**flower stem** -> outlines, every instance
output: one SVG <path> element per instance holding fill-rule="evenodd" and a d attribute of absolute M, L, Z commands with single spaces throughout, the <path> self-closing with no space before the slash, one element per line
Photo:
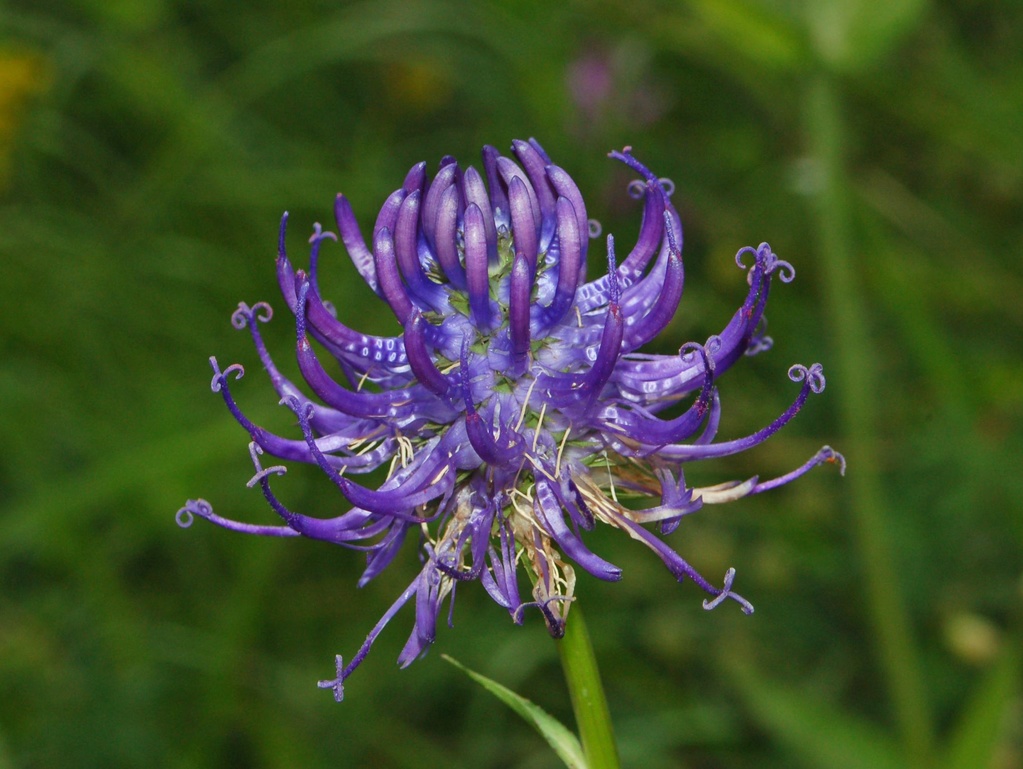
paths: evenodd
<path fill-rule="evenodd" d="M 572 607 L 571 616 L 567 622 L 565 636 L 557 645 L 569 691 L 583 749 L 589 769 L 619 769 L 620 763 L 608 707 L 590 637 L 579 606 L 576 602 Z"/>

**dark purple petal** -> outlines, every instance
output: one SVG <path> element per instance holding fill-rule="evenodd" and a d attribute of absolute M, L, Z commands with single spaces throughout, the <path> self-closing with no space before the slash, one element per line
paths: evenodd
<path fill-rule="evenodd" d="M 572 404 L 589 404 L 597 397 L 615 369 L 621 350 L 625 324 L 624 318 L 618 301 L 620 297 L 614 264 L 613 238 L 608 237 L 610 291 L 611 300 L 607 312 L 600 343 L 588 372 L 582 378 L 569 376 L 549 377 L 548 395 L 551 403 L 560 408 L 570 408 Z"/>
<path fill-rule="evenodd" d="M 732 455 L 756 446 L 765 441 L 793 418 L 802 408 L 810 393 L 820 393 L 824 387 L 824 379 L 820 364 L 813 364 L 809 369 L 800 365 L 792 366 L 789 371 L 790 380 L 804 382 L 796 399 L 782 414 L 766 427 L 744 438 L 725 442 L 702 445 L 688 445 L 666 446 L 659 451 L 659 455 L 673 461 L 690 461 Z"/>
<path fill-rule="evenodd" d="M 508 430 L 504 430 L 499 442 L 493 435 L 490 429 L 476 409 L 471 392 L 469 377 L 469 365 L 467 355 L 467 345 L 463 345 L 461 360 L 461 389 L 466 411 L 465 424 L 468 440 L 481 459 L 489 465 L 502 465 L 511 462 L 522 455 L 523 442 L 520 436 Z M 505 436 L 510 432 L 512 439 L 509 443 Z"/>
<path fill-rule="evenodd" d="M 393 233 L 395 256 L 402 276 L 412 293 L 420 294 L 425 287 L 426 277 L 419 262 L 417 245 L 420 194 L 417 190 L 408 195 L 401 204 Z"/>
<path fill-rule="evenodd" d="M 687 578 L 709 593 L 713 594 L 717 597 L 727 597 L 739 602 L 745 614 L 753 614 L 753 607 L 746 600 L 730 591 L 731 579 L 726 577 L 725 589 L 717 590 L 686 561 L 659 538 L 639 525 L 622 515 L 617 522 L 620 527 L 624 529 L 634 538 L 646 545 L 660 557 L 669 570 L 680 582 Z M 713 609 L 718 603 L 704 606 Z"/>
<path fill-rule="evenodd" d="M 176 515 L 176 521 L 181 528 L 187 528 L 193 523 L 193 516 L 199 516 L 219 526 L 233 531 L 264 536 L 288 537 L 301 536 L 300 532 L 286 526 L 269 526 L 240 523 L 217 515 L 206 500 L 200 499 L 196 500 L 188 500 L 183 508 L 179 509 Z"/>
<path fill-rule="evenodd" d="M 703 361 L 704 375 L 704 382 L 698 398 L 686 411 L 673 419 L 663 420 L 643 412 L 637 408 L 629 409 L 617 407 L 609 407 L 606 412 L 606 429 L 608 433 L 617 433 L 627 437 L 631 442 L 648 447 L 658 447 L 671 443 L 677 443 L 692 437 L 708 413 L 714 391 L 713 384 L 714 375 L 713 362 L 705 348 L 698 345 L 691 345 L 700 355 Z M 685 346 L 679 354 L 685 354 Z"/>
<path fill-rule="evenodd" d="M 412 312 L 413 306 L 400 275 L 396 259 L 394 242 L 389 229 L 385 227 L 378 231 L 374 245 L 375 262 L 381 294 L 401 323 L 406 321 Z"/>
<path fill-rule="evenodd" d="M 447 279 L 451 282 L 454 288 L 464 291 L 466 287 L 465 271 L 459 259 L 457 231 L 459 220 L 462 216 L 461 197 L 456 186 L 452 185 L 445 191 L 437 208 L 435 230 L 437 234 L 435 252 Z"/>
<path fill-rule="evenodd" d="M 532 290 L 532 266 L 527 257 L 518 252 L 514 260 L 511 275 L 509 302 L 509 332 L 514 362 L 519 371 L 525 370 L 530 345 L 530 302 Z"/>
<path fill-rule="evenodd" d="M 556 243 L 559 255 L 557 281 L 554 298 L 544 311 L 544 326 L 548 327 L 561 321 L 571 306 L 581 273 L 583 236 L 578 227 L 578 220 L 571 202 L 565 197 L 559 197 L 556 206 L 558 239 Z"/>
<path fill-rule="evenodd" d="M 319 688 L 330 689 L 334 691 L 335 700 L 340 703 L 343 699 L 343 683 L 361 663 L 365 659 L 378 635 L 393 617 L 416 592 L 419 586 L 420 577 L 417 577 L 392 605 L 374 627 L 352 660 L 346 667 L 340 654 L 336 658 L 337 674 L 335 679 L 317 682 Z"/>
<path fill-rule="evenodd" d="M 649 342 L 663 330 L 674 316 L 682 295 L 684 280 L 682 257 L 673 233 L 670 216 L 666 211 L 664 215 L 669 246 L 667 252 L 668 256 L 663 278 L 659 279 L 658 292 L 649 309 L 640 319 L 628 326 L 623 343 L 623 348 L 627 351 L 632 351 Z M 643 304 L 650 306 L 649 297 L 643 296 Z M 626 306 L 626 312 L 630 311 L 632 307 Z"/>
<path fill-rule="evenodd" d="M 644 208 L 640 230 L 636 245 L 621 265 L 620 272 L 625 279 L 631 281 L 636 280 L 646 267 L 651 259 L 658 251 L 664 237 L 665 209 L 665 199 L 659 185 L 647 183 L 644 192 Z"/>
<path fill-rule="evenodd" d="M 782 486 L 800 477 L 821 464 L 828 463 L 838 465 L 840 474 L 845 475 L 845 460 L 843 455 L 835 451 L 829 446 L 824 446 L 812 457 L 798 468 L 784 475 L 769 481 L 760 482 L 748 493 L 756 494 Z"/>
<path fill-rule="evenodd" d="M 567 172 L 558 166 L 549 164 L 546 169 L 548 179 L 553 189 L 559 197 L 564 197 L 571 203 L 577 219 L 579 232 L 581 237 L 582 251 L 579 280 L 585 279 L 585 260 L 588 247 L 589 229 L 589 223 L 587 216 L 585 202 L 578 188 Z"/>
<path fill-rule="evenodd" d="M 537 223 L 540 229 L 539 240 L 541 250 L 545 250 L 549 244 L 554 231 L 556 214 L 555 209 L 555 195 L 546 175 L 546 166 L 550 162 L 534 142 L 524 142 L 516 139 L 513 143 L 513 151 L 525 170 L 536 196 L 539 207 L 540 217 Z"/>
<path fill-rule="evenodd" d="M 489 265 L 487 253 L 486 234 L 481 211 L 474 203 L 466 208 L 464 230 L 466 272 L 469 297 L 469 306 L 473 323 L 484 333 L 492 328 L 492 315 L 490 303 Z"/>
<path fill-rule="evenodd" d="M 498 516 L 498 535 L 500 552 L 491 546 L 488 551 L 489 568 L 481 572 L 481 581 L 488 593 L 498 604 L 507 609 L 515 616 L 521 603 L 517 582 L 517 563 L 514 534 L 507 519 L 503 516 Z"/>
<path fill-rule="evenodd" d="M 431 456 L 429 462 L 424 462 L 396 488 L 372 490 L 345 478 L 331 468 L 317 446 L 306 416 L 297 403 L 291 405 L 297 416 L 308 446 L 313 457 L 352 505 L 378 515 L 403 517 L 409 520 L 428 521 L 437 516 L 416 515 L 415 510 L 433 499 L 450 494 L 454 484 L 454 473 L 452 467 L 441 459 Z"/>
<path fill-rule="evenodd" d="M 496 227 L 499 228 L 508 226 L 510 222 L 508 201 L 501 183 L 497 165 L 500 154 L 493 146 L 487 145 L 483 148 L 482 155 L 487 186 L 489 190 L 490 203 Z"/>
<path fill-rule="evenodd" d="M 374 292 L 378 292 L 378 287 L 373 254 L 366 245 L 349 202 L 343 194 L 338 194 L 335 203 L 335 218 L 342 241 L 358 273 Z"/>
<path fill-rule="evenodd" d="M 606 561 L 590 551 L 569 528 L 563 518 L 561 504 L 548 483 L 539 479 L 534 490 L 535 498 L 534 511 L 538 520 L 562 550 L 594 577 L 608 581 L 617 581 L 621 579 L 622 573 L 620 568 Z"/>
<path fill-rule="evenodd" d="M 426 177 L 426 169 L 427 165 L 425 161 L 421 161 L 412 167 L 407 174 L 404 180 L 402 188 L 407 194 L 417 190 L 421 193 L 425 193 Z"/>
<path fill-rule="evenodd" d="M 315 394 L 333 408 L 354 417 L 399 419 L 410 412 L 411 394 L 409 390 L 390 390 L 383 393 L 353 392 L 334 381 L 322 367 L 312 348 L 306 333 L 305 315 L 306 297 L 309 287 L 309 283 L 303 283 L 299 289 L 298 304 L 296 308 L 297 356 L 300 372 Z"/>
<path fill-rule="evenodd" d="M 496 161 L 497 170 L 508 192 L 510 205 L 514 206 L 514 202 L 511 198 L 511 190 L 513 178 L 519 180 L 528 200 L 535 232 L 538 237 L 540 223 L 542 219 L 542 215 L 536 194 L 528 177 L 516 163 L 507 157 L 499 156 Z M 513 218 L 512 225 L 514 231 L 515 222 Z"/>
<path fill-rule="evenodd" d="M 408 357 L 408 362 L 417 379 L 428 389 L 438 397 L 446 399 L 452 389 L 451 381 L 437 367 L 427 347 L 424 334 L 424 327 L 427 323 L 419 311 L 414 309 L 410 321 L 405 325 L 404 342 Z"/>
<path fill-rule="evenodd" d="M 407 385 L 409 381 L 407 374 L 408 363 L 401 337 L 384 337 L 367 335 L 354 331 L 337 320 L 325 307 L 317 291 L 310 290 L 306 302 L 306 322 L 310 334 L 328 350 L 334 357 L 351 365 L 361 374 L 373 373 L 372 379 L 377 382 L 399 387 Z"/>
<path fill-rule="evenodd" d="M 385 201 L 378 214 L 373 230 L 373 242 L 375 244 L 379 234 L 382 229 L 386 229 L 392 232 L 394 231 L 398 215 L 402 202 L 409 192 L 404 189 L 399 189 L 392 193 Z"/>
<path fill-rule="evenodd" d="M 413 524 L 407 521 L 395 518 L 389 523 L 386 535 L 369 549 L 366 566 L 359 578 L 357 584 L 358 588 L 364 587 L 387 568 L 401 549 L 409 529 Z"/>
<path fill-rule="evenodd" d="M 243 368 L 237 364 L 230 366 L 222 372 L 214 356 L 209 361 L 214 372 L 211 388 L 214 392 L 220 393 L 228 409 L 241 426 L 248 432 L 251 438 L 261 449 L 278 458 L 309 463 L 314 461 L 303 441 L 282 438 L 251 422 L 239 408 L 230 391 L 227 378 L 233 373 L 240 379 L 244 372 Z M 330 460 L 339 467 L 343 464 L 340 458 L 334 457 Z M 306 401 L 305 405 L 315 409 L 316 405 Z M 314 410 L 313 419 L 315 420 L 317 414 Z"/>
<path fill-rule="evenodd" d="M 494 215 L 491 205 L 491 200 L 484 183 L 477 170 L 470 166 L 463 175 L 463 182 L 464 204 L 465 208 L 475 204 L 481 212 L 486 233 L 487 250 L 489 261 L 495 264 L 497 260 L 497 233 Z"/>
<path fill-rule="evenodd" d="M 452 187 L 457 191 L 455 184 L 458 168 L 457 163 L 452 162 L 441 167 L 433 181 L 424 199 L 423 208 L 422 229 L 427 241 L 431 247 L 436 248 L 437 243 L 435 226 L 444 195 Z"/>
<path fill-rule="evenodd" d="M 539 221 L 535 220 L 529 193 L 526 185 L 519 176 L 514 176 L 510 179 L 508 192 L 511 215 L 514 249 L 516 253 L 524 255 L 529 264 L 531 273 L 535 272 L 536 268 L 538 251 Z"/>

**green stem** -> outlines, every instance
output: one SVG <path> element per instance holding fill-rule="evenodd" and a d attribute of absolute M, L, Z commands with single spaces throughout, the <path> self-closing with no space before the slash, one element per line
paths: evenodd
<path fill-rule="evenodd" d="M 859 276 L 855 270 L 854 233 L 846 169 L 841 100 L 836 83 L 824 73 L 810 80 L 805 95 L 805 115 L 809 146 L 821 186 L 815 199 L 826 304 L 830 308 L 840 394 L 839 403 L 844 452 L 849 460 L 849 495 L 867 599 L 878 654 L 888 685 L 910 767 L 929 767 L 933 762 L 934 738 L 920 663 L 901 592 L 884 512 L 885 508 L 876 454 L 875 406 L 878 401 L 875 367 Z"/>
<path fill-rule="evenodd" d="M 619 769 L 620 764 L 608 707 L 590 637 L 579 606 L 576 602 L 572 607 L 566 626 L 565 636 L 557 645 L 569 691 L 583 749 L 589 769 Z"/>

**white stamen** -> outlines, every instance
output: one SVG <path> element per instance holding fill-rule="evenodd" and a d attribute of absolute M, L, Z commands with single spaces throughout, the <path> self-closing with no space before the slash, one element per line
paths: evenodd
<path fill-rule="evenodd" d="M 527 454 L 526 457 L 534 467 L 534 469 L 538 471 L 548 479 L 553 482 L 557 482 L 554 476 L 553 478 L 548 471 L 542 466 L 536 458 L 531 455 Z"/>
<path fill-rule="evenodd" d="M 571 430 L 571 425 L 566 430 L 559 445 L 558 452 L 556 457 L 555 476 L 556 478 L 560 478 L 562 456 Z"/>
<path fill-rule="evenodd" d="M 395 437 L 399 447 L 400 460 L 403 467 L 407 467 L 414 457 L 414 448 L 411 441 L 403 435 L 397 434 Z"/>
<path fill-rule="evenodd" d="M 608 479 L 610 487 L 610 492 L 612 500 L 617 504 L 619 503 L 616 493 L 613 474 L 612 475 L 610 460 L 608 454 L 606 452 L 602 452 L 605 462 L 608 475 Z"/>
<path fill-rule="evenodd" d="M 532 443 L 532 450 L 536 452 L 537 443 L 547 406 L 546 401 L 542 406 L 538 418 L 538 422 L 534 431 L 534 435 Z"/>
<path fill-rule="evenodd" d="M 537 381 L 536 379 L 533 379 L 527 391 L 522 407 L 518 420 L 514 429 L 516 433 L 519 431 L 524 421 L 530 398 Z"/>

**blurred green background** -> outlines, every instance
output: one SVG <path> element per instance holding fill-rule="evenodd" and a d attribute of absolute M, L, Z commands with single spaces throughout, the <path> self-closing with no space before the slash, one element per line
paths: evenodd
<path fill-rule="evenodd" d="M 365 228 L 411 164 L 450 153 L 475 164 L 481 145 L 535 136 L 582 187 L 591 215 L 628 244 L 638 231 L 639 207 L 624 192 L 631 175 L 604 155 L 628 143 L 659 174 L 673 178 L 686 232 L 687 294 L 671 328 L 656 344 L 665 352 L 720 329 L 745 295 L 734 251 L 766 240 L 798 269 L 795 283 L 776 286 L 768 312 L 775 349 L 738 365 L 722 379 L 723 438 L 748 434 L 781 411 L 794 393 L 786 367 L 822 361 L 829 385 L 790 427 L 750 455 L 693 468 L 697 482 L 788 471 L 828 442 L 850 460 L 845 479 L 826 466 L 788 488 L 692 516 L 670 541 L 715 583 L 730 565 L 758 613 L 748 618 L 731 606 L 704 613 L 698 589 L 676 584 L 652 554 L 616 532 L 596 534 L 593 547 L 626 570 L 616 586 L 581 577 L 578 591 L 597 647 L 626 766 L 651 768 L 1008 769 L 1023 767 L 1023 703 L 1019 677 L 1023 584 L 1023 7 L 1015 0 L 720 0 L 601 2 L 291 1 L 27 0 L 0 3 L 0 576 L 0 767 L 556 767 L 541 738 L 439 657 L 444 651 L 572 721 L 554 646 L 535 614 L 519 629 L 476 583 L 459 592 L 453 630 L 442 628 L 432 654 L 402 672 L 393 663 L 412 624 L 408 609 L 391 623 L 337 705 L 314 682 L 333 675 L 333 654 L 350 655 L 418 568 L 411 547 L 381 579 L 357 592 L 360 556 L 318 543 L 245 538 L 202 523 L 181 531 L 173 515 L 187 497 L 206 497 L 220 513 L 260 523 L 273 518 L 253 489 L 245 436 L 209 388 L 208 355 L 250 368 L 234 392 L 255 420 L 287 434 L 294 419 L 276 404 L 248 338 L 228 323 L 237 302 L 278 301 L 273 266 L 280 213 L 291 211 L 290 253 L 302 265 L 313 221 L 331 227 L 334 194 L 345 191 Z M 320 282 L 352 326 L 382 333 L 395 327 L 336 246 L 327 249 Z M 317 473 L 295 468 L 276 488 L 292 506 L 323 517 L 340 512 L 342 501 Z M 288 362 L 294 330 L 283 313 L 265 331 L 278 360 Z"/>

